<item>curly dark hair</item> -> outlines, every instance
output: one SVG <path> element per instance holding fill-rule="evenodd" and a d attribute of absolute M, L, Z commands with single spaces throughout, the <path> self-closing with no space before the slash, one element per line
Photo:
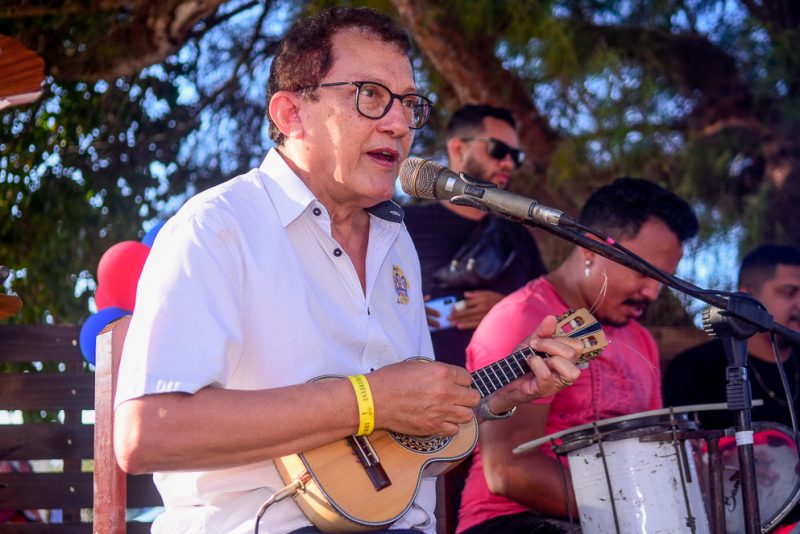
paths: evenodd
<path fill-rule="evenodd" d="M 759 291 L 764 283 L 775 275 L 776 267 L 780 264 L 795 266 L 800 266 L 800 249 L 789 245 L 769 244 L 763 244 L 746 254 L 742 261 L 738 278 L 738 286 L 752 290 Z"/>
<path fill-rule="evenodd" d="M 485 104 L 466 104 L 454 112 L 448 121 L 445 132 L 445 139 L 448 140 L 454 137 L 474 135 L 482 131 L 484 118 L 491 117 L 505 122 L 510 125 L 513 129 L 516 129 L 516 123 L 511 112 L 508 109 Z"/>
<path fill-rule="evenodd" d="M 272 96 L 279 91 L 296 91 L 302 88 L 317 85 L 330 69 L 333 63 L 331 38 L 336 32 L 346 29 L 357 28 L 387 43 L 396 45 L 399 52 L 408 56 L 411 46 L 408 36 L 392 19 L 381 13 L 369 8 L 334 7 L 325 10 L 316 16 L 301 19 L 295 22 L 284 37 L 271 64 L 267 95 L 267 110 Z M 269 122 L 269 136 L 278 146 L 284 142 L 285 136 L 277 127 L 267 111 Z M 308 95 L 311 99 L 317 97 L 315 93 L 309 91 Z"/>
<path fill-rule="evenodd" d="M 697 234 L 699 225 L 696 216 L 688 203 L 675 194 L 648 180 L 628 177 L 620 177 L 610 184 L 600 188 L 589 197 L 581 212 L 580 223 L 613 235 L 617 240 L 635 237 L 644 223 L 651 217 L 655 217 L 664 222 L 682 243 Z"/>

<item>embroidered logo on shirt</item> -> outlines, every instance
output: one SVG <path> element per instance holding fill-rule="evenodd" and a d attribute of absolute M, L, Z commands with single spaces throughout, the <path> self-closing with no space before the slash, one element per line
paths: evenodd
<path fill-rule="evenodd" d="M 397 294 L 397 302 L 404 305 L 409 303 L 408 287 L 408 283 L 403 271 L 398 265 L 393 265 L 392 274 L 393 281 L 395 290 Z"/>

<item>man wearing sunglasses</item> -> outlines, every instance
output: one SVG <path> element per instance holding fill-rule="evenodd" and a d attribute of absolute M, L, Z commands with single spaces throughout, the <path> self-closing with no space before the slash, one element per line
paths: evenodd
<path fill-rule="evenodd" d="M 429 300 L 452 295 L 460 303 L 442 314 L 429 306 L 427 316 L 437 359 L 464 366 L 465 351 L 474 330 L 494 304 L 532 279 L 546 272 L 535 240 L 526 228 L 478 209 L 443 202 L 407 206 L 405 221 L 419 254 L 423 276 L 423 291 Z M 520 148 L 514 118 L 507 109 L 486 105 L 469 105 L 459 108 L 449 120 L 446 130 L 446 145 L 450 169 L 494 184 L 503 189 L 508 187 L 513 173 L 524 161 L 525 154 Z M 500 243 L 497 252 L 504 267 L 486 277 L 460 276 L 452 262 L 464 245 L 481 238 Z M 449 328 L 439 328 L 445 321 Z M 462 264 L 469 263 L 469 258 L 463 259 Z"/>

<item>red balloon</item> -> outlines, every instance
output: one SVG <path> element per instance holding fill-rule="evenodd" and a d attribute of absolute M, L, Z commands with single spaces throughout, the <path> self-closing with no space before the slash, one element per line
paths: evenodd
<path fill-rule="evenodd" d="M 150 250 L 148 246 L 136 241 L 123 241 L 112 246 L 102 256 L 98 266 L 98 288 L 103 287 L 103 292 L 108 299 L 106 303 L 124 310 L 134 310 L 137 285 L 145 262 Z"/>
<path fill-rule="evenodd" d="M 108 295 L 105 286 L 98 285 L 94 293 L 95 303 L 98 311 L 102 309 L 110 307 L 115 307 L 111 299 Z"/>

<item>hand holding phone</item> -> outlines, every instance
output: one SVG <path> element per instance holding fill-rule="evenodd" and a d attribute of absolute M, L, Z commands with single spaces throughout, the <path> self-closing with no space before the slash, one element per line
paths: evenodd
<path fill-rule="evenodd" d="M 454 326 L 448 319 L 453 308 L 458 302 L 457 297 L 451 295 L 430 300 L 426 304 L 426 312 L 428 315 L 429 329 L 432 331 L 442 330 Z M 431 325 L 431 321 L 437 322 L 439 327 Z M 437 312 L 438 316 L 430 313 L 430 310 Z"/>

